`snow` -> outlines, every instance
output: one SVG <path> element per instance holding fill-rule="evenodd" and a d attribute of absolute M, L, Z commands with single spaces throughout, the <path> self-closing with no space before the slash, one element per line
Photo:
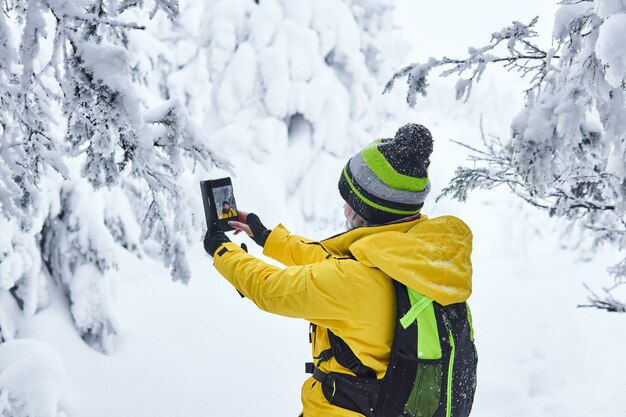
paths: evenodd
<path fill-rule="evenodd" d="M 606 78 L 612 86 L 617 88 L 622 86 L 626 78 L 626 48 L 623 42 L 624 33 L 626 33 L 626 7 L 622 13 L 615 14 L 606 19 L 600 28 L 596 49 L 597 56 L 606 68 Z"/>
<path fill-rule="evenodd" d="M 15 287 L 18 282 L 25 288 L 17 291 L 24 304 L 24 311 L 30 315 L 34 314 L 40 306 L 44 306 L 47 300 L 45 288 L 40 287 L 39 276 L 39 271 L 41 267 L 41 257 L 35 242 L 33 238 L 5 219 L 0 217 L 0 228 L 2 236 L 0 240 L 0 288 L 5 291 Z M 3 326 L 0 330 L 3 332 Z"/>
<path fill-rule="evenodd" d="M 596 0 L 594 3 L 594 7 L 596 12 L 600 17 L 605 18 L 615 14 L 626 12 L 626 0 Z"/>
<path fill-rule="evenodd" d="M 217 92 L 217 98 L 219 106 L 219 110 L 224 120 L 230 121 L 251 97 L 255 86 L 257 62 L 256 53 L 250 44 L 246 42 L 239 45 L 226 70 L 226 74 Z"/>
<path fill-rule="evenodd" d="M 345 3 L 337 0 L 321 0 L 315 2 L 315 9 L 313 22 L 313 26 L 320 34 L 321 46 L 320 44 L 321 53 L 325 55 L 332 51 L 340 61 L 347 60 L 355 51 L 359 49 L 360 41 L 360 36 L 358 28 L 350 10 Z"/>
<path fill-rule="evenodd" d="M 264 103 L 269 114 L 277 118 L 283 118 L 287 113 L 290 90 L 288 65 L 287 58 L 279 48 L 266 48 L 260 56 L 262 77 L 266 86 L 266 91 L 264 97 Z"/>
<path fill-rule="evenodd" d="M 0 415 L 23 417 L 65 417 L 64 413 L 58 410 L 60 398 L 63 393 L 63 388 L 65 377 L 65 371 L 63 363 L 57 351 L 51 345 L 37 340 L 25 339 L 20 339 L 6 342 L 0 345 Z"/>
<path fill-rule="evenodd" d="M 75 323 L 90 345 L 96 345 L 101 352 L 110 353 L 115 351 L 117 337 L 115 319 L 111 308 L 115 295 L 115 276 L 105 276 L 93 264 L 85 264 L 78 267 L 74 272 L 74 276 L 68 287 L 71 295 L 72 304 L 71 309 Z"/>
<path fill-rule="evenodd" d="M 139 124 L 139 114 L 140 104 L 137 99 L 132 93 L 133 88 L 130 82 L 130 74 L 127 70 L 129 58 L 128 53 L 124 48 L 103 42 L 99 43 L 87 41 L 81 44 L 78 49 L 87 71 L 91 72 L 96 79 L 112 90 L 120 93 L 122 98 L 122 102 L 128 118 L 134 122 Z"/>
<path fill-rule="evenodd" d="M 250 41 L 257 50 L 268 47 L 282 18 L 282 9 L 272 2 L 269 1 L 261 3 L 258 11 L 250 19 L 252 27 L 250 33 Z"/>
<path fill-rule="evenodd" d="M 593 6 L 590 2 L 581 2 L 579 3 L 567 4 L 560 7 L 555 14 L 554 23 L 553 35 L 555 39 L 562 39 L 569 33 L 569 29 L 573 19 L 581 14 L 592 10 Z"/>
<path fill-rule="evenodd" d="M 285 16 L 290 19 L 294 20 L 299 26 L 308 26 L 310 23 L 313 15 L 314 3 L 310 2 L 302 2 L 298 0 L 283 0 L 282 3 L 284 8 Z"/>
<path fill-rule="evenodd" d="M 101 81 L 115 91 L 119 91 L 123 92 L 129 88 L 128 74 L 123 73 L 126 67 L 126 63 L 129 59 L 127 51 L 121 47 L 109 44 L 86 43 L 81 44 L 81 55 L 86 65 L 93 73 L 96 79 Z"/>

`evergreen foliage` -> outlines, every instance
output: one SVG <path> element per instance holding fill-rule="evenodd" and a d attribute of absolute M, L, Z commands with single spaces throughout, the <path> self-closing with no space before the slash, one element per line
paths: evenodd
<path fill-rule="evenodd" d="M 33 314 L 46 304 L 46 273 L 67 292 L 76 326 L 85 340 L 103 352 L 113 351 L 116 328 L 110 309 L 111 287 L 117 268 L 115 248 L 118 244 L 139 254 L 146 248 L 168 266 L 174 279 L 186 282 L 190 276 L 185 250 L 200 228 L 196 225 L 179 177 L 197 163 L 209 170 L 217 162 L 205 139 L 177 100 L 151 93 L 151 87 L 142 74 L 153 69 L 142 67 L 131 58 L 129 32 L 144 30 L 142 23 L 162 9 L 168 19 L 175 19 L 179 14 L 177 2 L 168 1 L 108 1 L 30 0 L 6 2 L 0 17 L 0 98 L 2 109 L 0 156 L 0 209 L 3 237 L 0 247 L 0 270 L 2 288 L 11 290 L 26 313 Z"/>

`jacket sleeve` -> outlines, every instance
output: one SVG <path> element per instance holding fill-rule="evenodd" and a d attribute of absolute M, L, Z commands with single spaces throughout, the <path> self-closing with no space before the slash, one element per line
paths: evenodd
<path fill-rule="evenodd" d="M 292 234 L 280 223 L 270 233 L 264 246 L 263 254 L 276 260 L 287 266 L 302 265 L 306 265 L 320 262 L 330 256 L 319 242 L 306 239 L 300 236 Z"/>
<path fill-rule="evenodd" d="M 233 243 L 225 243 L 216 252 L 213 265 L 230 283 L 262 310 L 284 316 L 304 319 L 326 327 L 335 327 L 340 321 L 348 321 L 355 316 L 357 309 L 356 291 L 354 279 L 355 274 L 354 267 L 361 267 L 356 261 L 330 258 L 315 264 L 288 267 L 283 269 L 268 264 L 244 251 Z"/>

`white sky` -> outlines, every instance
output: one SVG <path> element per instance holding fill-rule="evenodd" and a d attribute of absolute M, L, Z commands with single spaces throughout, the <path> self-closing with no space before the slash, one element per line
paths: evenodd
<path fill-rule="evenodd" d="M 526 23 L 536 16 L 540 16 L 538 27 L 543 43 L 549 46 L 554 14 L 558 6 L 556 0 L 525 0 L 521 1 L 501 0 L 466 0 L 444 1 L 396 0 L 397 11 L 395 19 L 405 34 L 405 39 L 412 45 L 412 51 L 409 55 L 409 62 L 424 62 L 429 56 L 439 57 L 443 56 L 456 57 L 464 56 L 469 46 L 482 46 L 488 43 L 492 33 L 508 25 L 515 20 Z"/>

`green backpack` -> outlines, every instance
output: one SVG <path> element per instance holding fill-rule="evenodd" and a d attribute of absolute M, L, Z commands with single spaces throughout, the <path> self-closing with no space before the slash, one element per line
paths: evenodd
<path fill-rule="evenodd" d="M 307 372 L 312 373 L 314 378 L 321 383 L 324 396 L 331 404 L 360 413 L 367 417 L 468 417 L 471 411 L 476 385 L 477 354 L 474 342 L 471 314 L 466 302 L 443 306 L 409 288 L 393 279 L 396 295 L 396 321 L 388 368 L 383 379 L 377 379 L 374 371 L 362 363 L 344 341 L 329 330 L 328 334 L 331 347 L 316 357 L 317 363 L 307 363 Z M 319 369 L 319 364 L 330 359 L 334 356 L 338 363 L 353 372 L 356 376 L 333 372 L 325 373 Z"/>

